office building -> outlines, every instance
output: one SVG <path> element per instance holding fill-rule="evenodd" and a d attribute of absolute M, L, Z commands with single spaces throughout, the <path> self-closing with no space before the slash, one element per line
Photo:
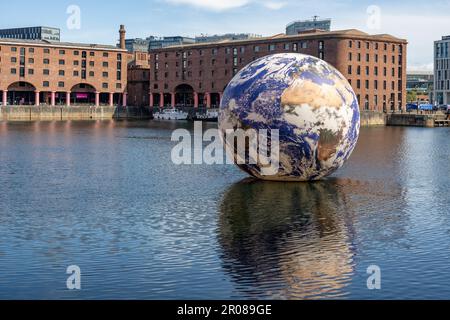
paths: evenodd
<path fill-rule="evenodd" d="M 444 36 L 441 40 L 435 41 L 434 46 L 434 103 L 438 105 L 446 104 L 446 105 L 450 104 L 450 55 L 449 51 L 450 43 L 450 36 Z"/>
<path fill-rule="evenodd" d="M 286 34 L 289 35 L 295 35 L 305 31 L 311 30 L 315 30 L 330 31 L 331 29 L 331 19 L 320 19 L 320 21 L 316 15 L 313 19 L 309 20 L 303 20 L 291 22 L 291 23 L 287 25 L 286 30 Z"/>
<path fill-rule="evenodd" d="M 56 28 L 40 26 L 35 27 L 16 28 L 4 29 L 0 29 L 0 38 L 11 39 L 36 40 L 56 41 L 60 41 L 60 29 Z"/>

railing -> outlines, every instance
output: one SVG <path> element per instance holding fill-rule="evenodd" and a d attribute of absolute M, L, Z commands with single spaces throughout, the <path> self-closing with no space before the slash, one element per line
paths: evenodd
<path fill-rule="evenodd" d="M 71 103 L 70 106 L 73 107 L 84 107 L 88 106 L 95 107 L 95 103 Z M 17 107 L 23 107 L 23 106 L 27 107 L 31 107 L 36 106 L 33 102 L 29 104 L 8 104 L 4 106 Z M 63 107 L 68 106 L 67 104 L 63 103 L 57 103 L 53 106 L 56 107 Z M 101 103 L 100 105 L 99 103 L 99 107 L 110 107 L 109 103 Z M 43 103 L 41 103 L 37 106 L 40 106 L 51 107 L 51 104 Z M 122 107 L 121 105 L 115 104 L 114 103 L 113 107 Z M 0 101 L 0 106 L 3 106 L 1 102 Z"/>
<path fill-rule="evenodd" d="M 160 112 L 166 110 L 175 109 L 180 111 L 185 112 L 189 114 L 203 113 L 205 114 L 209 111 L 213 112 L 215 111 L 219 111 L 219 109 L 218 108 L 214 108 L 198 107 L 200 108 L 188 107 L 178 106 L 174 108 L 172 107 L 166 106 L 162 108 L 160 107 L 153 107 L 149 108 L 155 113 L 156 112 Z"/>

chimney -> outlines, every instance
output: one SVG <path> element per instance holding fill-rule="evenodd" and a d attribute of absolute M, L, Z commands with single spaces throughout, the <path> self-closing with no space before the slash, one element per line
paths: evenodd
<path fill-rule="evenodd" d="M 120 48 L 122 49 L 126 49 L 125 41 L 126 33 L 125 27 L 124 25 L 120 25 L 120 31 L 119 29 L 120 39 Z"/>

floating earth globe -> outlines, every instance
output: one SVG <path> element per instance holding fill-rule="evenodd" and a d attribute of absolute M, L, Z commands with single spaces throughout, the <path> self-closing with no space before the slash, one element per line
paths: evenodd
<path fill-rule="evenodd" d="M 220 108 L 219 121 L 219 129 L 227 150 L 236 163 L 238 148 L 236 143 L 225 137 L 232 130 L 248 130 L 253 128 L 255 132 L 278 130 L 279 138 L 278 170 L 271 175 L 263 174 L 263 170 L 268 164 L 257 158 L 253 163 L 237 164 L 242 170 L 259 179 L 277 181 L 306 181 L 319 180 L 331 174 L 341 167 L 350 156 L 357 143 L 360 127 L 360 114 L 357 98 L 347 79 L 336 69 L 325 61 L 307 55 L 287 53 L 267 56 L 253 62 L 244 68 L 231 80 L 224 93 Z M 246 152 L 250 153 L 252 148 L 258 148 L 254 144 L 246 142 Z M 270 150 L 269 141 L 266 151 Z"/>

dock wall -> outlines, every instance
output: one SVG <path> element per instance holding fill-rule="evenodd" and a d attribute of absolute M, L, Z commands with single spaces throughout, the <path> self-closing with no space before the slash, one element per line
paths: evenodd
<path fill-rule="evenodd" d="M 7 121 L 54 121 L 77 120 L 106 120 L 115 118 L 118 119 L 147 119 L 151 117 L 151 113 L 148 108 L 134 107 L 86 106 L 4 106 L 0 108 L 0 120 Z"/>

